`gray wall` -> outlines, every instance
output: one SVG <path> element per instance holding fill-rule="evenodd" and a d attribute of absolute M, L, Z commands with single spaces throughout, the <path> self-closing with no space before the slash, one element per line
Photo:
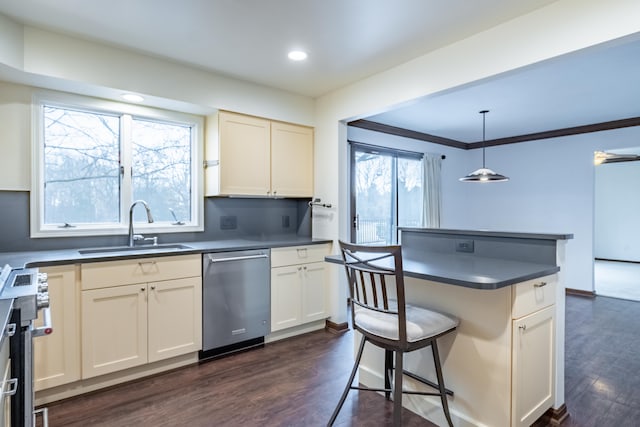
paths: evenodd
<path fill-rule="evenodd" d="M 294 236 L 311 237 L 311 210 L 308 206 L 309 199 L 262 199 L 240 198 L 206 198 L 204 207 L 205 219 L 205 232 L 157 234 L 161 243 L 167 243 L 247 238 L 256 239 L 267 239 L 279 237 Z M 123 245 L 127 243 L 127 235 L 65 238 L 45 238 L 31 239 L 29 229 L 29 192 L 0 191 L 0 252 L 43 250 Z M 227 220 L 235 217 L 236 229 L 221 229 L 221 219 Z"/>

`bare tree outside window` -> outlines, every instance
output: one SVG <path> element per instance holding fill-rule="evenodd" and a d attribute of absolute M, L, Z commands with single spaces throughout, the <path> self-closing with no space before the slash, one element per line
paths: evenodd
<path fill-rule="evenodd" d="M 129 218 L 121 218 L 122 206 L 128 207 L 134 200 L 143 199 L 149 203 L 156 222 L 175 222 L 171 210 L 182 223 L 192 222 L 192 125 L 169 123 L 115 114 L 70 109 L 57 106 L 45 105 L 43 109 L 44 169 L 44 225 L 71 225 L 121 224 Z M 123 117 L 130 117 L 126 123 L 131 123 L 130 141 L 123 141 Z M 122 191 L 122 173 L 131 173 L 131 191 Z M 121 160 L 124 156 L 130 159 L 131 171 L 121 170 Z M 123 200 L 123 194 L 132 194 L 133 200 Z M 123 150 L 128 145 L 131 150 Z M 136 217 L 136 221 L 146 219 Z"/>
<path fill-rule="evenodd" d="M 142 199 L 148 202 L 152 209 L 156 221 L 172 221 L 171 208 L 180 221 L 191 221 L 191 127 L 136 119 L 132 121 L 132 176 L 133 196 L 134 200 Z M 143 212 L 138 211 L 141 222 L 146 218 Z"/>
<path fill-rule="evenodd" d="M 116 223 L 120 222 L 120 200 L 119 157 L 120 119 L 115 116 L 44 106 L 44 224 Z"/>

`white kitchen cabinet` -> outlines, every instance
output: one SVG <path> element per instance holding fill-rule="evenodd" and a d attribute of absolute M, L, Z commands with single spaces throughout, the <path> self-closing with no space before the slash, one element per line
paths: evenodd
<path fill-rule="evenodd" d="M 323 261 L 324 256 L 329 254 L 329 245 L 313 245 L 271 249 L 271 331 L 273 332 L 315 321 L 328 317 L 328 307 L 327 282 L 326 278 L 327 268 Z"/>
<path fill-rule="evenodd" d="M 147 284 L 142 284 L 128 285 L 82 291 L 82 378 L 85 379 L 137 366 L 147 362 Z"/>
<path fill-rule="evenodd" d="M 201 295 L 202 289 L 202 281 L 200 276 L 157 282 L 149 283 L 150 290 L 148 294 L 148 362 L 153 362 L 188 353 L 197 351 L 201 349 L 202 333 L 201 325 L 202 321 Z"/>
<path fill-rule="evenodd" d="M 49 297 L 53 329 L 52 334 L 34 338 L 33 348 L 34 354 L 34 389 L 37 391 L 73 382 L 80 379 L 81 366 L 80 359 L 80 340 L 79 285 L 77 281 L 76 265 L 65 265 L 67 266 L 41 267 L 39 271 L 48 274 Z M 43 321 L 41 317 L 35 321 L 35 326 L 41 326 Z"/>
<path fill-rule="evenodd" d="M 534 280 L 514 285 L 512 292 L 513 299 L 512 324 L 512 391 L 511 426 L 530 426 L 554 404 L 555 355 L 555 301 L 556 283 L 552 280 Z"/>
<path fill-rule="evenodd" d="M 201 350 L 201 271 L 199 254 L 173 257 L 93 263 L 82 265 L 82 379 L 89 378 Z"/>
<path fill-rule="evenodd" d="M 291 197 L 313 197 L 313 129 L 307 127 L 278 122 L 271 122 L 271 191 L 274 196 Z"/>
<path fill-rule="evenodd" d="M 553 406 L 555 366 L 554 361 L 554 346 L 555 336 L 554 332 L 555 308 L 551 306 L 514 321 L 513 322 L 512 386 L 513 390 L 512 411 L 512 426 L 530 426 L 549 408 Z"/>
<path fill-rule="evenodd" d="M 313 197 L 313 128 L 284 123 L 225 111 L 221 111 L 207 118 L 206 165 L 206 196 L 229 195 L 295 197 Z"/>

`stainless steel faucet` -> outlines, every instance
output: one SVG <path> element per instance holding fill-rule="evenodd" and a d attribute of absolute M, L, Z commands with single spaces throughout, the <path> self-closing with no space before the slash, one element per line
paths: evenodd
<path fill-rule="evenodd" d="M 130 208 L 129 213 L 129 231 L 128 236 L 129 238 L 128 243 L 129 247 L 133 247 L 136 240 L 144 240 L 144 236 L 140 235 L 135 235 L 133 231 L 133 213 L 134 207 L 138 204 L 142 204 L 145 208 L 149 224 L 154 222 L 149 206 L 144 200 L 138 200 L 133 202 Z M 153 241 L 157 244 L 157 239 Z"/>

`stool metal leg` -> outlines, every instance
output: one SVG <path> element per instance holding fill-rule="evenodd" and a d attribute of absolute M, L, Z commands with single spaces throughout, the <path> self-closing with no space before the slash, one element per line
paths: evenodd
<path fill-rule="evenodd" d="M 393 374 L 393 351 L 389 350 L 385 350 L 385 364 L 384 373 L 385 379 L 384 388 L 389 391 L 385 391 L 385 398 L 390 401 L 391 393 L 391 378 Z"/>
<path fill-rule="evenodd" d="M 441 399 L 443 411 L 450 427 L 453 427 L 448 405 L 446 390 L 443 377 L 441 364 L 436 340 L 433 340 L 431 345 L 437 379 L 437 381 Z"/>
<path fill-rule="evenodd" d="M 399 351 L 395 351 L 395 366 L 393 379 L 394 379 L 393 399 L 394 403 L 393 416 L 393 425 L 397 427 L 402 426 L 402 401 L 403 357 L 403 352 Z"/>
<path fill-rule="evenodd" d="M 363 352 L 364 347 L 366 340 L 363 335 L 357 355 L 350 376 L 349 380 L 344 390 L 339 402 L 332 415 L 327 425 L 328 426 L 332 426 L 334 423 L 341 409 L 352 386 L 353 381 L 357 372 L 358 368 Z"/>

